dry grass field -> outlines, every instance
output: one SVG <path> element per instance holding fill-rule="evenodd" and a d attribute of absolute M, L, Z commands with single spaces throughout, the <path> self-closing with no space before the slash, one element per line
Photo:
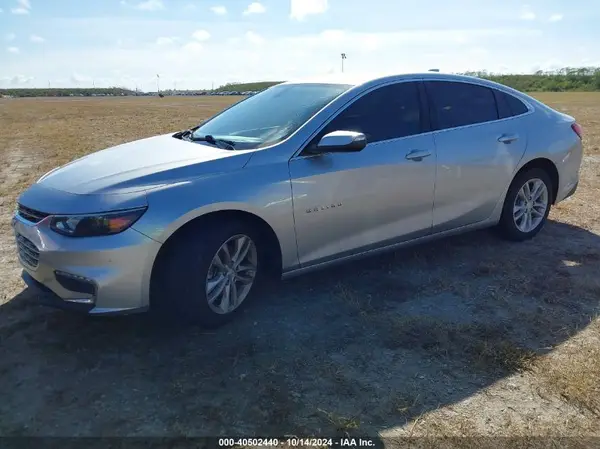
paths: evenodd
<path fill-rule="evenodd" d="M 509 245 L 486 230 L 360 261 L 277 284 L 233 323 L 215 331 L 158 329 L 145 316 L 92 319 L 34 305 L 34 297 L 22 284 L 9 225 L 17 194 L 47 170 L 87 153 L 130 140 L 189 127 L 226 106 L 235 98 L 0 99 L 0 435 L 134 435 L 330 435 L 343 433 L 382 436 L 522 436 L 521 442 L 534 441 L 536 436 L 575 437 L 562 442 L 585 445 L 584 436 L 600 436 L 600 188 L 600 93 L 537 94 L 541 100 L 576 117 L 586 133 L 582 178 L 577 195 L 555 208 L 545 229 L 533 241 Z M 481 442 L 464 439 L 460 445 L 478 447 Z"/>

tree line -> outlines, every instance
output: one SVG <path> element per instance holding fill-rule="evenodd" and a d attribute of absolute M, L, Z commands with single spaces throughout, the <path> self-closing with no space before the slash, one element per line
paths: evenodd
<path fill-rule="evenodd" d="M 214 92 L 238 92 L 257 91 L 261 91 L 266 89 L 274 85 L 282 83 L 280 81 L 262 81 L 264 82 L 242 83 L 228 83 L 217 88 Z"/>
<path fill-rule="evenodd" d="M 115 96 L 136 95 L 136 92 L 129 89 L 117 87 L 113 87 L 109 88 L 24 88 L 0 89 L 0 96 L 25 97 L 58 97 L 81 96 Z"/>
<path fill-rule="evenodd" d="M 495 74 L 484 71 L 478 72 L 467 72 L 465 75 L 475 76 L 497 82 L 511 87 L 524 92 L 537 92 L 542 91 L 557 92 L 580 91 L 590 92 L 593 91 L 600 91 L 600 68 L 595 67 L 572 68 L 568 67 L 553 71 L 538 71 L 533 74 Z"/>
<path fill-rule="evenodd" d="M 575 68 L 568 67 L 552 71 L 538 71 L 532 74 L 499 74 L 485 71 L 471 72 L 465 72 L 464 75 L 474 76 L 498 82 L 524 92 L 538 92 L 542 91 L 559 92 L 580 91 L 585 92 L 600 91 L 600 67 L 587 67 Z M 54 97 L 77 96 L 123 96 L 147 94 L 116 86 L 111 88 L 63 88 L 57 89 L 43 88 L 39 89 L 29 88 L 0 89 L 0 96 L 29 97 L 36 97 L 47 96 Z M 280 83 L 280 81 L 263 81 L 265 82 L 241 83 L 229 83 L 219 87 L 213 91 L 207 92 L 220 92 L 235 91 L 239 92 L 254 91 L 260 91 Z"/>
<path fill-rule="evenodd" d="M 478 77 L 500 83 L 524 92 L 532 92 L 549 91 L 556 92 L 579 91 L 600 91 L 600 67 L 585 67 L 575 68 L 567 67 L 551 71 L 538 71 L 532 74 L 497 74 L 492 72 L 482 71 L 475 71 L 462 73 L 460 74 Z M 245 91 L 262 90 L 274 85 L 281 83 L 279 82 L 262 82 L 260 83 L 230 83 L 215 89 L 218 91 Z"/>

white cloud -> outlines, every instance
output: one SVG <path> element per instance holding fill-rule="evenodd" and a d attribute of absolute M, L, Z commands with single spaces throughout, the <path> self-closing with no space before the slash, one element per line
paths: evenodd
<path fill-rule="evenodd" d="M 42 37 L 38 35 L 32 34 L 30 37 L 30 41 L 36 43 L 41 43 L 45 42 L 45 39 Z"/>
<path fill-rule="evenodd" d="M 264 38 L 258 34 L 252 31 L 248 31 L 245 35 L 246 40 L 252 44 L 259 45 L 265 42 Z"/>
<path fill-rule="evenodd" d="M 92 78 L 88 76 L 82 75 L 76 72 L 73 72 L 71 76 L 71 81 L 76 85 L 78 85 L 82 83 L 87 83 L 91 84 L 93 83 L 93 79 Z"/>
<path fill-rule="evenodd" d="M 29 84 L 34 78 L 33 76 L 17 75 L 13 76 L 15 77 L 9 78 L 9 80 L 11 85 L 20 85 Z"/>
<path fill-rule="evenodd" d="M 477 44 L 483 39 L 503 37 L 508 39 L 517 36 L 538 36 L 542 33 L 537 30 L 530 30 L 503 28 L 495 29 L 473 29 L 437 30 L 431 29 L 399 31 L 393 32 L 352 32 L 333 29 L 325 30 L 320 33 L 295 37 L 285 39 L 306 47 L 335 50 L 342 46 L 346 48 L 354 48 L 360 50 L 407 45 L 417 45 L 421 46 L 432 45 L 463 45 L 471 42 Z"/>
<path fill-rule="evenodd" d="M 170 45 L 174 43 L 179 39 L 176 37 L 158 37 L 156 40 L 156 44 L 159 45 Z"/>
<path fill-rule="evenodd" d="M 227 14 L 227 8 L 224 6 L 223 6 L 217 5 L 219 6 L 214 6 L 210 8 L 213 13 L 219 15 L 223 15 Z"/>
<path fill-rule="evenodd" d="M 210 39 L 210 34 L 207 30 L 199 29 L 192 33 L 192 37 L 196 40 L 201 42 Z"/>
<path fill-rule="evenodd" d="M 303 21 L 306 16 L 311 15 L 322 14 L 326 12 L 328 8 L 328 0 L 291 0 L 290 7 L 291 5 L 291 10 L 290 17 L 299 21 Z"/>
<path fill-rule="evenodd" d="M 557 57 L 566 65 L 579 66 L 584 56 L 597 61 L 600 55 L 592 37 L 553 36 L 542 26 L 527 26 L 538 22 L 525 22 L 506 28 L 484 23 L 474 29 L 472 22 L 452 29 L 434 26 L 410 30 L 385 32 L 374 29 L 357 32 L 337 24 L 322 32 L 306 30 L 278 34 L 253 27 L 244 29 L 237 24 L 224 22 L 220 28 L 223 38 L 212 35 L 208 41 L 198 41 L 192 37 L 193 30 L 202 29 L 213 32 L 195 16 L 179 20 L 142 17 L 84 19 L 57 25 L 67 33 L 84 39 L 101 35 L 107 36 L 106 45 L 94 45 L 86 49 L 85 68 L 81 63 L 81 47 L 46 45 L 45 60 L 53 60 L 53 65 L 44 64 L 37 55 L 24 50 L 18 55 L 7 54 L 6 47 L 15 43 L 4 41 L 4 35 L 10 31 L 17 33 L 17 28 L 3 29 L 0 34 L 5 50 L 0 50 L 1 71 L 8 79 L 0 84 L 9 86 L 9 79 L 18 74 L 35 77 L 30 86 L 45 87 L 50 79 L 54 88 L 72 86 L 71 74 L 82 72 L 92 77 L 98 85 L 122 85 L 133 88 L 137 85 L 143 90 L 156 90 L 156 72 L 161 74 L 161 88 L 171 88 L 176 78 L 178 88 L 210 88 L 213 80 L 216 86 L 227 82 L 301 78 L 341 71 L 340 52 L 348 52 L 345 70 L 350 75 L 362 76 L 374 71 L 383 73 L 426 70 L 434 67 L 448 72 L 482 69 L 493 71 L 528 71 L 532 66 Z M 190 60 L 197 60 L 196 55 L 204 60 L 220 61 L 190 72 Z M 155 45 L 157 37 L 181 36 L 173 45 Z M 249 30 L 264 39 L 261 45 L 255 45 L 250 42 L 254 37 Z M 573 51 L 579 45 L 589 48 L 586 56 Z M 16 41 L 22 49 L 28 43 L 20 44 L 20 38 L 28 39 L 31 31 L 25 35 L 19 34 Z M 206 13 L 215 18 L 209 8 L 220 0 L 205 3 Z M 506 18 L 515 19 L 515 10 L 506 12 Z M 118 37 L 126 44 L 120 48 L 114 45 Z M 542 16 L 545 23 L 554 11 L 550 10 Z M 513 52 L 518 45 L 520 52 Z M 397 58 L 388 55 L 403 55 Z"/>
<path fill-rule="evenodd" d="M 146 0 L 135 4 L 131 4 L 125 0 L 121 0 L 121 5 L 126 6 L 130 6 L 136 9 L 144 11 L 156 11 L 166 9 L 162 0 Z"/>
<path fill-rule="evenodd" d="M 537 16 L 536 15 L 529 5 L 524 5 L 521 10 L 521 12 L 519 18 L 522 20 L 530 21 L 535 20 Z"/>
<path fill-rule="evenodd" d="M 14 54 L 18 54 L 20 51 L 18 47 L 17 47 L 12 46 L 7 48 L 7 51 Z"/>
<path fill-rule="evenodd" d="M 182 50 L 186 53 L 196 53 L 202 51 L 204 47 L 202 43 L 210 39 L 211 35 L 207 30 L 199 29 L 195 31 L 191 35 L 194 40 L 187 43 L 183 45 Z"/>
<path fill-rule="evenodd" d="M 549 22 L 557 22 L 561 21 L 564 17 L 563 14 L 559 14 L 557 13 L 552 15 L 551 15 L 549 19 Z"/>
<path fill-rule="evenodd" d="M 257 2 L 254 2 L 249 5 L 243 13 L 244 15 L 265 13 L 266 9 L 261 3 Z"/>
<path fill-rule="evenodd" d="M 333 29 L 334 30 L 327 30 L 323 31 L 320 35 L 323 40 L 329 42 L 338 42 L 343 40 L 347 35 L 345 31 L 341 30 L 337 30 Z M 364 36 L 367 38 L 372 37 L 376 37 L 374 36 Z"/>
<path fill-rule="evenodd" d="M 203 46 L 201 43 L 197 42 L 190 42 L 186 44 L 181 48 L 187 53 L 195 53 L 199 52 L 203 50 Z"/>
<path fill-rule="evenodd" d="M 8 33 L 5 37 L 6 40 L 8 41 L 12 41 L 16 39 L 16 34 L 12 33 Z"/>
<path fill-rule="evenodd" d="M 163 0 L 147 0 L 142 2 L 141 2 L 136 5 L 136 8 L 141 10 L 152 11 L 160 10 L 164 9 L 164 5 L 162 1 Z"/>
<path fill-rule="evenodd" d="M 31 9 L 31 5 L 29 0 L 17 0 L 17 7 L 11 9 L 11 13 L 20 15 L 29 14 Z"/>

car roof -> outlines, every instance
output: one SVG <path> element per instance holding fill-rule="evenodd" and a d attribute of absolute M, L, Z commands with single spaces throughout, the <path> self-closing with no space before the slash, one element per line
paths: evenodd
<path fill-rule="evenodd" d="M 412 79 L 429 80 L 436 80 L 459 81 L 481 84 L 497 87 L 508 88 L 506 86 L 487 80 L 478 77 L 445 73 L 432 71 L 425 72 L 387 73 L 380 73 L 372 74 L 364 73 L 358 74 L 340 73 L 289 80 L 281 84 L 335 84 L 355 86 L 384 84 L 386 82 Z"/>

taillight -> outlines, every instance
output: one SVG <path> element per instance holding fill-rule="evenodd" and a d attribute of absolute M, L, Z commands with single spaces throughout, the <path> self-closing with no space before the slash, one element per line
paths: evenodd
<path fill-rule="evenodd" d="M 578 136 L 581 140 L 583 137 L 583 130 L 581 126 L 577 123 L 573 123 L 571 126 L 573 130 Z"/>

